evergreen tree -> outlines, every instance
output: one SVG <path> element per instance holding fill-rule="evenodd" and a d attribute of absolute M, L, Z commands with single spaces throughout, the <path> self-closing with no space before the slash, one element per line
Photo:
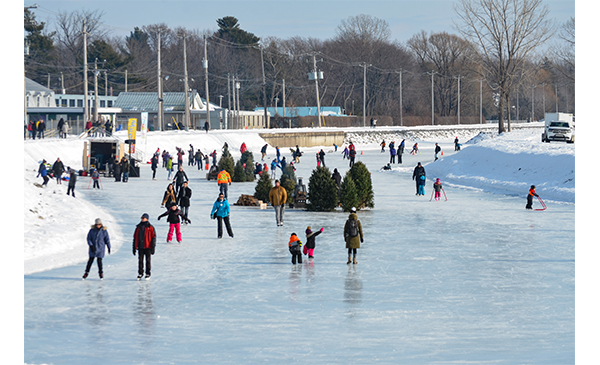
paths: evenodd
<path fill-rule="evenodd" d="M 357 189 L 349 170 L 345 176 L 342 182 L 340 190 L 340 201 L 343 211 L 348 212 L 350 211 L 352 207 L 356 207 L 359 206 L 359 201 Z"/>
<path fill-rule="evenodd" d="M 348 172 L 350 174 L 355 185 L 358 196 L 358 203 L 356 207 L 358 209 L 360 209 L 368 207 L 373 208 L 374 206 L 374 194 L 372 186 L 371 175 L 366 166 L 363 162 L 359 161 L 360 162 L 356 162 Z"/>
<path fill-rule="evenodd" d="M 234 172 L 232 176 L 232 181 L 235 182 L 243 182 L 247 181 L 246 177 L 246 173 L 242 164 L 241 160 L 238 160 L 235 165 Z"/>
<path fill-rule="evenodd" d="M 245 181 L 253 181 L 255 180 L 254 171 L 254 163 L 253 156 L 252 152 L 251 152 L 247 150 L 242 155 L 240 160 L 242 164 L 242 167 L 245 163 L 244 171 L 245 177 Z"/>
<path fill-rule="evenodd" d="M 218 166 L 218 170 L 220 171 L 224 169 L 229 173 L 233 182 L 235 170 L 234 160 L 227 148 L 225 147 L 222 154 L 221 158 L 219 159 Z"/>
<path fill-rule="evenodd" d="M 269 193 L 273 186 L 270 178 L 268 172 L 263 172 L 260 177 L 255 188 L 254 196 L 255 198 L 264 202 L 269 202 Z"/>
<path fill-rule="evenodd" d="M 287 203 L 294 203 L 294 196 L 293 196 L 296 185 L 296 181 L 295 174 L 292 167 L 288 165 L 285 169 L 280 179 L 280 185 L 286 189 L 287 197 Z"/>
<path fill-rule="evenodd" d="M 337 187 L 334 180 L 331 177 L 331 173 L 329 169 L 325 167 L 317 167 L 313 172 L 309 180 L 307 209 L 311 211 L 333 211 L 338 204 L 337 191 Z"/>

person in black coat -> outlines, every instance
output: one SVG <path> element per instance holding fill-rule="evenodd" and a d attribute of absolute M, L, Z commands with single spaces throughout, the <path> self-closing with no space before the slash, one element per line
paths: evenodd
<path fill-rule="evenodd" d="M 192 195 L 192 191 L 188 186 L 188 181 L 184 181 L 182 188 L 180 189 L 177 197 L 178 203 L 181 208 L 182 212 L 187 219 L 188 216 L 189 208 L 190 204 L 190 200 Z"/>
<path fill-rule="evenodd" d="M 117 159 L 115 159 L 115 161 L 113 165 L 114 176 L 115 178 L 115 182 L 120 182 L 121 180 L 121 173 L 122 173 L 120 161 Z"/>
<path fill-rule="evenodd" d="M 70 173 L 68 186 L 67 193 L 68 196 L 70 192 L 72 196 L 75 197 L 74 190 L 75 190 L 75 186 L 77 179 L 77 175 L 74 169 L 69 169 L 69 173 Z"/>
<path fill-rule="evenodd" d="M 421 192 L 419 188 L 420 185 L 425 185 L 425 179 L 421 177 L 425 177 L 426 175 L 424 167 L 422 166 L 420 162 L 419 161 L 413 172 L 412 180 L 413 179 L 414 181 L 415 179 L 417 192 L 416 195 L 423 195 L 425 194 Z"/>
<path fill-rule="evenodd" d="M 53 165 L 52 168 L 54 175 L 57 179 L 57 184 L 61 184 L 61 177 L 63 173 L 65 170 L 64 166 L 59 157 L 57 159 Z"/>
<path fill-rule="evenodd" d="M 174 177 L 173 182 L 175 186 L 176 194 L 178 194 L 184 182 L 189 181 L 189 180 L 181 165 L 180 164 L 177 172 Z"/>
<path fill-rule="evenodd" d="M 336 167 L 332 175 L 332 178 L 335 182 L 338 189 L 338 191 L 341 187 L 342 176 L 341 175 L 338 171 Z"/>
<path fill-rule="evenodd" d="M 156 174 L 158 163 L 158 156 L 159 155 L 155 154 L 152 156 L 151 163 L 151 168 L 153 172 L 152 180 L 156 180 Z"/>

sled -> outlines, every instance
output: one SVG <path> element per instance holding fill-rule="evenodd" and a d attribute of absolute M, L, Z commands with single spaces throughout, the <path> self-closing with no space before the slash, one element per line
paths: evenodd
<path fill-rule="evenodd" d="M 539 196 L 537 197 L 539 201 L 542 206 L 542 208 L 535 209 L 535 211 L 542 211 L 546 210 L 547 207 L 546 206 L 542 199 Z"/>

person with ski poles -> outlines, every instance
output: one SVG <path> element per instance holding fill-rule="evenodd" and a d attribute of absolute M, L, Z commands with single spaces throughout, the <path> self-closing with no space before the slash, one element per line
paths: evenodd
<path fill-rule="evenodd" d="M 539 196 L 535 191 L 536 188 L 535 185 L 531 185 L 527 197 L 527 201 L 526 208 L 527 210 L 531 210 L 532 208 L 533 200 L 533 196 L 535 196 L 539 198 Z"/>
<path fill-rule="evenodd" d="M 440 180 L 440 178 L 437 178 L 433 185 L 433 189 L 435 194 L 435 200 L 438 201 L 441 199 L 441 193 L 443 189 L 442 184 Z"/>

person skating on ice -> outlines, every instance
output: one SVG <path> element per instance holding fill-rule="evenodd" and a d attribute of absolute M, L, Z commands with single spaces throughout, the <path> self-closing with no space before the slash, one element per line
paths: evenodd
<path fill-rule="evenodd" d="M 103 277 L 103 260 L 106 249 L 110 255 L 111 249 L 110 238 L 107 230 L 105 226 L 103 226 L 101 219 L 97 218 L 94 225 L 92 226 L 87 235 L 88 253 L 89 257 L 83 277 L 84 281 L 88 276 L 89 272 L 93 263 L 94 259 L 96 259 L 98 268 L 99 276 L 102 281 Z"/>
<path fill-rule="evenodd" d="M 535 191 L 536 188 L 535 185 L 531 185 L 527 197 L 527 201 L 526 208 L 527 210 L 531 210 L 532 209 L 533 199 L 534 196 L 539 197 L 539 196 Z"/>
<path fill-rule="evenodd" d="M 181 219 L 188 223 L 191 223 L 191 220 L 184 216 L 183 212 L 180 210 L 176 204 L 173 204 L 169 210 L 162 214 L 158 216 L 158 220 L 166 215 L 169 223 L 169 230 L 167 236 L 167 243 L 171 243 L 173 236 L 173 230 L 176 234 L 177 243 L 181 243 L 182 239 L 181 230 Z"/>
<path fill-rule="evenodd" d="M 364 242 L 364 238 L 361 224 L 357 216 L 355 207 L 353 207 L 344 227 L 344 239 L 346 243 L 346 247 L 348 250 L 348 259 L 347 264 L 354 263 L 352 264 L 357 264 L 357 249 L 360 248 L 360 244 Z"/>
<path fill-rule="evenodd" d="M 420 162 L 419 161 L 413 172 L 412 178 L 416 183 L 416 188 L 417 190 L 416 195 L 424 195 L 424 188 L 426 179 L 426 175 L 424 167 L 422 166 Z"/>
<path fill-rule="evenodd" d="M 138 253 L 138 274 L 137 279 L 140 280 L 144 273 L 144 260 L 145 262 L 145 279 L 149 280 L 151 273 L 151 255 L 154 255 L 156 243 L 156 233 L 154 228 L 148 220 L 150 216 L 146 213 L 144 213 L 141 218 L 141 222 L 137 225 L 133 235 L 132 251 L 134 256 Z"/>
<path fill-rule="evenodd" d="M 303 249 L 303 252 L 305 255 L 308 254 L 308 258 L 310 259 L 314 258 L 314 252 L 316 244 L 315 241 L 316 237 L 323 232 L 324 228 L 322 228 L 318 231 L 314 232 L 312 231 L 310 226 L 308 226 L 305 232 L 306 236 L 306 243 Z"/>
<path fill-rule="evenodd" d="M 292 255 L 292 264 L 296 265 L 296 261 L 297 262 L 302 265 L 302 253 L 301 251 L 302 243 L 295 233 L 292 233 L 288 244 L 290 254 Z"/>
<path fill-rule="evenodd" d="M 433 185 L 434 192 L 435 196 L 435 200 L 438 201 L 441 199 L 442 184 L 440 179 L 438 178 L 437 178 Z"/>
<path fill-rule="evenodd" d="M 210 214 L 212 219 L 217 219 L 217 227 L 218 239 L 221 239 L 223 233 L 222 224 L 224 221 L 227 231 L 228 235 L 232 238 L 234 237 L 229 218 L 230 214 L 230 205 L 225 197 L 223 193 L 220 193 L 217 199 L 214 204 Z"/>

